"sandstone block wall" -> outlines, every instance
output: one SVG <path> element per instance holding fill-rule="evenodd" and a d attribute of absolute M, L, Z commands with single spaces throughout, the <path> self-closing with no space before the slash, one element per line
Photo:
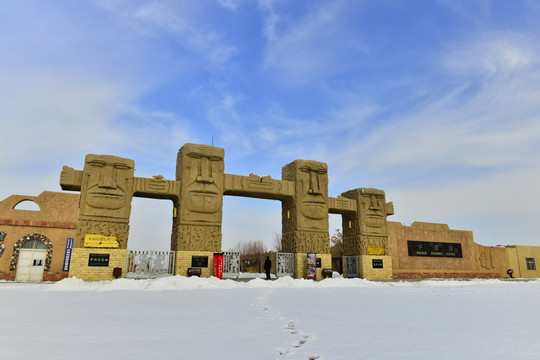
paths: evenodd
<path fill-rule="evenodd" d="M 122 277 L 125 277 L 127 261 L 127 254 L 128 250 L 124 249 L 109 249 L 87 248 L 73 248 L 71 262 L 69 273 L 69 277 L 75 277 L 87 281 L 113 280 L 115 278 L 113 274 L 113 269 L 117 267 L 122 268 Z M 109 254 L 109 263 L 107 267 L 95 266 L 89 266 L 89 258 L 90 254 Z"/>
<path fill-rule="evenodd" d="M 368 255 L 362 255 L 357 258 L 359 258 L 358 263 L 359 277 L 371 280 L 387 280 L 392 279 L 393 272 L 392 265 L 392 256 Z M 381 268 L 374 267 L 374 260 L 378 263 L 382 262 L 383 267 Z"/>
<path fill-rule="evenodd" d="M 472 231 L 452 230 L 445 224 L 415 222 L 410 226 L 405 226 L 399 223 L 389 221 L 389 247 L 393 265 L 393 278 L 400 279 L 447 278 L 496 278 L 507 277 L 506 272 L 509 266 L 505 247 L 488 247 L 479 245 L 474 242 Z M 449 257 L 409 256 L 408 249 L 408 241 L 418 241 L 459 244 L 462 252 L 462 257 Z"/>
<path fill-rule="evenodd" d="M 213 265 L 213 252 L 201 251 L 177 251 L 176 254 L 175 275 L 187 276 L 188 269 L 193 267 L 192 264 L 192 256 L 204 256 L 208 257 L 208 267 L 201 267 L 201 277 L 209 277 L 212 275 Z"/>
<path fill-rule="evenodd" d="M 307 274 L 307 253 L 295 253 L 295 257 L 294 262 L 295 260 L 294 278 L 306 278 Z M 331 254 L 316 254 L 316 257 L 321 259 L 321 267 L 316 269 L 316 280 L 320 280 L 323 279 L 322 269 L 332 269 L 332 261 Z"/>

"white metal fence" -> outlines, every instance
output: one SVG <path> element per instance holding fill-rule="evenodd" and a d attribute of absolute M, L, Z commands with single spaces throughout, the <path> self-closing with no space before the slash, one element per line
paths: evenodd
<path fill-rule="evenodd" d="M 174 275 L 175 259 L 175 252 L 171 251 L 138 250 L 137 250 L 129 250 L 127 258 L 126 275 L 127 278 L 142 279 L 155 278 Z"/>
<path fill-rule="evenodd" d="M 223 278 L 233 279 L 237 279 L 240 274 L 240 252 L 224 252 L 223 262 Z"/>
<path fill-rule="evenodd" d="M 294 276 L 294 253 L 276 253 L 276 277 L 289 276 Z"/>

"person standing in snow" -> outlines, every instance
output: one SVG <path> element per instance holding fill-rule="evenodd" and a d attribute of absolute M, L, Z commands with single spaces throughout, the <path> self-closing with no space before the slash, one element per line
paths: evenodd
<path fill-rule="evenodd" d="M 272 264 L 271 259 L 270 261 L 269 256 L 267 256 L 264 264 L 264 268 L 266 272 L 266 280 L 270 280 L 270 272 Z"/>

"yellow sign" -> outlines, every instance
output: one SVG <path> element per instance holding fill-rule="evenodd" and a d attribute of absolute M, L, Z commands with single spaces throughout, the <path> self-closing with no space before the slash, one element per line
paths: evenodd
<path fill-rule="evenodd" d="M 84 247 L 88 247 L 117 248 L 119 247 L 118 236 L 109 236 L 94 234 L 86 234 L 84 240 Z"/>
<path fill-rule="evenodd" d="M 368 255 L 385 255 L 385 246 L 383 245 L 368 245 Z"/>

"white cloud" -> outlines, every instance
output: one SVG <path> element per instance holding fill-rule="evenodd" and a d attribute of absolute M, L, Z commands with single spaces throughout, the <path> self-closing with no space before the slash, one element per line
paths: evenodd
<path fill-rule="evenodd" d="M 347 12 L 347 2 L 337 1 L 318 6 L 310 6 L 308 13 L 301 17 L 292 19 L 281 13 L 279 7 L 276 2 L 260 1 L 259 5 L 265 14 L 265 24 L 264 33 L 267 39 L 264 63 L 265 68 L 277 71 L 292 85 L 303 85 L 311 81 L 325 77 L 329 75 L 339 73 L 343 70 L 354 66 L 358 60 L 355 55 L 367 51 L 364 41 L 345 27 Z"/>
<path fill-rule="evenodd" d="M 486 76 L 491 77 L 497 75 L 513 73 L 520 70 L 528 70 L 527 66 L 538 61 L 538 48 L 535 43 L 535 39 L 528 35 L 523 33 L 511 32 L 492 32 L 478 34 L 450 46 L 451 55 L 442 59 L 443 63 L 449 71 L 455 74 L 470 77 Z"/>
<path fill-rule="evenodd" d="M 352 187 L 370 186 L 381 187 L 387 184 L 388 200 L 394 201 L 396 210 L 394 220 L 407 222 L 418 221 L 445 222 L 458 229 L 479 231 L 477 240 L 488 245 L 512 243 L 523 244 L 538 241 L 529 236 L 535 233 L 530 214 L 539 214 L 540 193 L 537 183 L 540 173 L 540 106 L 540 60 L 536 45 L 526 36 L 517 36 L 513 33 L 507 36 L 477 35 L 449 48 L 449 52 L 441 55 L 445 76 L 456 85 L 443 96 L 428 103 L 423 108 L 401 115 L 395 115 L 381 126 L 374 128 L 367 134 L 362 134 L 362 130 L 351 133 L 335 158 L 337 167 L 336 180 Z"/>
<path fill-rule="evenodd" d="M 223 34 L 210 26 L 206 18 L 207 14 L 211 13 L 212 7 L 204 7 L 202 3 L 187 1 L 138 2 L 133 1 L 98 1 L 97 3 L 120 20 L 131 26 L 140 33 L 152 38 L 160 38 L 160 32 L 164 32 L 175 39 L 177 43 L 195 52 L 212 63 L 222 64 L 227 62 L 238 53 L 235 46 L 228 43 Z M 224 8 L 232 10 L 234 5 L 226 1 L 218 3 Z"/>

